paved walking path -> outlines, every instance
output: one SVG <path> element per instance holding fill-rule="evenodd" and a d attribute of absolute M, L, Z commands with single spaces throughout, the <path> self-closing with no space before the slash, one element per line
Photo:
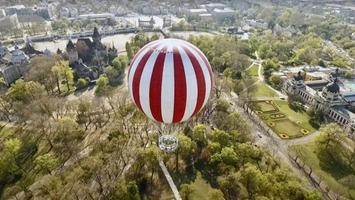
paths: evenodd
<path fill-rule="evenodd" d="M 173 180 L 164 163 L 161 159 L 159 162 L 159 165 L 163 172 L 173 193 L 176 200 L 182 200 L 178 190 Z"/>
<path fill-rule="evenodd" d="M 280 96 L 278 97 L 281 97 L 287 99 L 287 95 L 283 94 L 278 90 L 275 89 L 265 82 L 264 77 L 262 73 L 262 60 L 260 60 L 261 61 L 257 63 L 255 63 L 259 65 L 258 70 L 258 77 L 259 81 L 264 83 L 268 88 L 272 90 Z M 259 57 L 258 59 L 259 61 Z"/>

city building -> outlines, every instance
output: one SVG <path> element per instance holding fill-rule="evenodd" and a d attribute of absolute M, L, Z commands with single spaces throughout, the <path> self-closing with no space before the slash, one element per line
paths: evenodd
<path fill-rule="evenodd" d="M 26 68 L 29 61 L 29 57 L 21 50 L 19 48 L 16 44 L 15 49 L 11 52 L 7 50 L 8 49 L 1 44 L 3 43 L 0 43 L 0 51 L 2 52 L 6 52 L 0 55 L 0 77 L 2 77 L 5 84 L 9 85 L 14 82 L 18 79 L 23 76 L 26 71 Z"/>
<path fill-rule="evenodd" d="M 210 4 L 205 4 L 204 6 L 207 10 L 211 11 L 215 9 L 222 9 L 222 10 L 226 8 L 226 5 L 222 3 L 208 3 Z"/>
<path fill-rule="evenodd" d="M 4 9 L 0 9 L 0 18 L 7 16 L 6 15 L 6 13 Z"/>
<path fill-rule="evenodd" d="M 16 14 L 19 16 L 23 16 L 21 15 L 28 16 L 37 16 L 41 17 L 45 19 L 49 19 L 52 17 L 51 14 L 50 9 L 49 11 L 48 7 L 36 7 L 38 6 L 32 7 L 26 7 L 23 5 L 17 5 L 13 6 L 5 8 L 5 12 L 7 16 Z"/>
<path fill-rule="evenodd" d="M 250 26 L 254 28 L 263 29 L 267 29 L 268 25 L 266 22 L 259 20 L 255 20 L 251 19 L 249 20 L 245 20 L 246 23 Z"/>
<path fill-rule="evenodd" d="M 325 114 L 328 119 L 336 122 L 341 125 L 354 137 L 355 129 L 355 81 L 345 79 L 339 76 L 339 70 L 335 70 L 337 72 L 329 74 L 327 78 L 318 80 L 310 81 L 305 81 L 305 74 L 300 72 L 299 72 L 290 79 L 287 79 L 284 83 L 282 90 L 287 94 L 299 97 L 305 104 L 314 109 L 320 111 Z"/>
<path fill-rule="evenodd" d="M 208 13 L 207 9 L 203 8 L 198 8 L 200 9 L 188 9 L 186 13 L 187 16 L 193 17 L 197 17 L 201 14 L 205 14 Z"/>
<path fill-rule="evenodd" d="M 146 29 L 150 29 L 154 28 L 155 21 L 153 17 L 152 17 L 148 19 L 140 18 L 138 20 L 138 24 L 140 28 Z"/>
<path fill-rule="evenodd" d="M 19 30 L 21 26 L 17 15 L 15 13 L 14 15 L 8 16 L 6 16 L 2 18 L 0 18 L 0 34 L 2 35 L 9 34 L 13 34 L 15 35 L 17 33 L 16 30 Z"/>
<path fill-rule="evenodd" d="M 109 20 L 113 20 L 115 19 L 115 15 L 110 13 L 102 13 L 98 14 L 83 14 L 78 16 L 77 19 L 84 20 L 96 20 L 100 21 Z"/>
<path fill-rule="evenodd" d="M 231 18 L 235 16 L 236 15 L 236 11 L 230 8 L 224 8 L 222 9 L 218 8 L 214 8 L 211 13 L 212 13 L 213 17 L 218 21 L 222 21 L 226 19 L 227 18 Z"/>
<path fill-rule="evenodd" d="M 199 19 L 200 17 L 201 22 L 205 22 L 205 23 L 213 21 L 213 15 L 209 13 L 201 13 L 203 14 L 199 14 Z"/>
<path fill-rule="evenodd" d="M 100 74 L 104 73 L 104 68 L 110 64 L 111 64 L 113 59 L 117 56 L 117 50 L 114 46 L 110 47 L 105 46 L 101 42 L 101 36 L 97 28 L 95 27 L 91 38 L 87 37 L 79 37 L 75 45 L 70 39 L 66 47 L 66 51 L 68 55 L 69 63 L 75 72 L 76 76 L 80 78 L 89 78 L 93 80 L 98 78 Z"/>
<path fill-rule="evenodd" d="M 164 16 L 163 19 L 163 27 L 170 27 L 172 25 L 172 21 L 171 16 Z"/>

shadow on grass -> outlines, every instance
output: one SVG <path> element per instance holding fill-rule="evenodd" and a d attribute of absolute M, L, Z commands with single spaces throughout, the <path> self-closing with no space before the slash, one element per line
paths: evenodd
<path fill-rule="evenodd" d="M 342 178 L 355 173 L 344 161 L 341 154 L 336 157 L 334 157 L 331 153 L 324 151 L 318 151 L 316 153 L 319 160 L 319 165 L 321 169 L 322 170 L 328 173 L 337 180 L 341 179 Z"/>

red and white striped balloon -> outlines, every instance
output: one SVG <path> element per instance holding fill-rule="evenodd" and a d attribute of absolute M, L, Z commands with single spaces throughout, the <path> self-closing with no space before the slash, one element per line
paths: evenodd
<path fill-rule="evenodd" d="M 151 42 L 143 47 L 135 56 L 132 61 L 128 74 L 128 83 L 129 91 L 134 102 L 139 109 L 144 112 L 147 117 L 156 121 L 166 123 L 177 123 L 189 120 L 193 116 L 201 110 L 208 100 L 212 86 L 212 71 L 209 62 L 203 53 L 196 47 L 190 43 L 177 39 L 162 39 Z"/>

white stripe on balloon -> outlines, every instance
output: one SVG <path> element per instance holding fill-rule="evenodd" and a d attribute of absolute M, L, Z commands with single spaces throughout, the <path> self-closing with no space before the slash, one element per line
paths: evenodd
<path fill-rule="evenodd" d="M 144 55 L 146 55 L 151 48 L 151 46 L 157 42 L 158 41 L 155 41 L 151 43 L 153 44 L 149 44 L 149 46 L 142 51 L 137 53 L 137 59 L 136 57 L 133 64 L 132 62 L 131 68 L 128 75 L 128 82 L 129 92 L 131 96 L 132 99 L 134 99 L 133 94 L 133 81 L 134 75 L 138 66 L 138 65 L 142 59 Z"/>
<path fill-rule="evenodd" d="M 165 58 L 162 77 L 162 81 L 161 102 L 161 106 L 162 118 L 165 123 L 173 123 L 174 105 L 174 95 L 175 93 L 174 88 L 175 84 L 174 73 L 174 67 L 173 52 L 172 54 L 173 49 L 171 45 L 168 45 L 167 53 Z"/>
<path fill-rule="evenodd" d="M 189 119 L 193 113 L 195 109 L 197 102 L 197 81 L 195 72 L 192 64 L 190 59 L 185 51 L 179 45 L 178 48 L 181 58 L 183 62 L 185 74 L 186 84 L 186 92 L 187 90 L 186 99 L 186 104 L 185 111 L 183 117 L 181 121 L 185 121 Z"/>
<path fill-rule="evenodd" d="M 208 67 L 203 60 L 203 57 L 202 59 L 199 53 L 198 53 L 196 48 L 193 48 L 187 45 L 189 44 L 185 43 L 184 42 L 184 46 L 187 47 L 198 61 L 203 72 L 203 76 L 205 81 L 205 95 L 203 103 L 201 108 L 206 104 L 210 95 L 211 89 L 211 79 L 210 74 L 208 68 Z"/>

